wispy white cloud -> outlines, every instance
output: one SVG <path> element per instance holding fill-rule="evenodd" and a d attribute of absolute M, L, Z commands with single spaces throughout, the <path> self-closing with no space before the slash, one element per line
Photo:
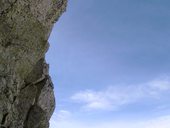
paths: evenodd
<path fill-rule="evenodd" d="M 63 122 L 65 120 L 69 120 L 72 115 L 73 114 L 69 111 L 65 110 L 60 110 L 54 113 L 53 114 L 53 115 L 50 121 L 50 128 L 56 128 L 59 126 L 57 125 L 61 123 L 58 122 Z"/>
<path fill-rule="evenodd" d="M 155 100 L 160 98 L 163 94 L 164 93 L 170 90 L 170 79 L 168 78 L 160 78 L 162 79 L 157 79 L 144 83 L 136 85 L 120 85 L 110 86 L 108 87 L 104 90 L 99 91 L 89 90 L 81 91 L 77 93 L 75 93 L 72 97 L 71 95 L 71 100 L 76 101 L 74 102 L 82 103 L 84 108 L 88 110 L 96 110 L 94 109 L 103 110 L 115 110 L 124 105 L 137 102 L 141 100 L 147 99 L 149 98 Z"/>
<path fill-rule="evenodd" d="M 71 114 L 72 115 L 70 111 L 64 110 L 60 110 L 59 112 L 55 113 L 57 115 L 57 119 L 60 120 L 64 120 L 70 118 Z"/>

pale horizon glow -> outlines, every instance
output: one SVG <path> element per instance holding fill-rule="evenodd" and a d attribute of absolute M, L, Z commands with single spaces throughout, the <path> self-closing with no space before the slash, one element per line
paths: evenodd
<path fill-rule="evenodd" d="M 58 127 L 65 128 L 69 127 L 74 128 L 114 128 L 112 127 L 121 128 L 169 128 L 170 126 L 170 115 L 163 115 L 165 116 L 156 117 L 152 119 L 148 120 L 132 121 L 127 120 L 121 121 L 116 121 L 102 122 L 98 122 L 95 124 L 91 124 L 87 122 L 81 122 L 74 120 L 70 119 L 58 120 L 51 120 L 51 124 L 50 128 L 56 128 Z"/>

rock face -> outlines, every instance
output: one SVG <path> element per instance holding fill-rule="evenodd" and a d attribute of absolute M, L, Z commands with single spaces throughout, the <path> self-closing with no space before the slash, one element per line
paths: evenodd
<path fill-rule="evenodd" d="M 48 64 L 44 61 L 45 54 L 49 47 L 48 38 L 54 23 L 57 21 L 61 14 L 65 11 L 67 0 L 0 0 L 0 128 L 49 128 L 49 120 L 53 112 L 55 105 L 54 95 L 53 90 L 53 85 L 51 81 L 50 77 L 48 73 Z"/>

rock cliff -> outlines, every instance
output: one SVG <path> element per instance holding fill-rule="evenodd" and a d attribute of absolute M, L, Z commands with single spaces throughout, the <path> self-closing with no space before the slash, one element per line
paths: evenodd
<path fill-rule="evenodd" d="M 61 14 L 65 11 L 67 0 L 0 0 L 0 128 L 49 128 L 49 120 L 53 112 L 55 105 L 54 95 L 53 90 L 53 85 L 49 76 L 48 71 L 49 66 L 46 63 L 44 58 L 49 46 L 48 40 L 53 24 L 57 21 Z"/>

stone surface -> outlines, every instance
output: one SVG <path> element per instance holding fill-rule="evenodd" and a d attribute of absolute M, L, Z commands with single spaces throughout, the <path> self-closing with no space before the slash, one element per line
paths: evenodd
<path fill-rule="evenodd" d="M 48 71 L 49 66 L 46 63 L 44 58 L 49 46 L 48 40 L 53 24 L 57 21 L 61 14 L 65 11 L 67 0 L 0 0 L 0 128 L 49 128 L 49 120 L 54 110 L 55 104 L 54 94 L 53 89 L 53 85 L 49 76 Z"/>

